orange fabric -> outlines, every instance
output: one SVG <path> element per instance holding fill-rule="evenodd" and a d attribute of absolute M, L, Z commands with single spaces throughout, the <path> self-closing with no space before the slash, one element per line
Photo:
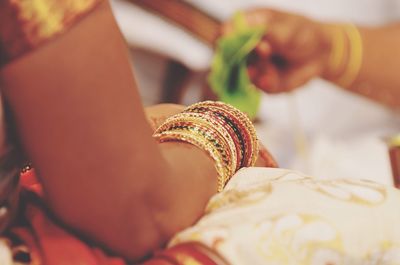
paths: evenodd
<path fill-rule="evenodd" d="M 171 264 L 184 265 L 217 265 L 219 264 L 215 261 L 201 249 L 205 247 L 200 247 L 197 243 L 191 242 L 187 242 L 189 243 L 184 243 L 177 245 L 173 247 L 160 252 L 155 255 L 155 257 L 171 263 Z M 219 262 L 222 264 L 222 261 Z"/>
<path fill-rule="evenodd" d="M 11 232 L 24 242 L 30 251 L 31 261 L 30 265 L 117 265 L 128 265 L 123 259 L 116 257 L 112 257 L 106 254 L 100 249 L 89 245 L 64 229 L 55 222 L 43 206 L 42 200 L 43 196 L 43 191 L 33 169 L 25 172 L 21 176 L 21 185 L 26 194 L 22 199 L 24 201 L 22 219 L 23 226 L 16 226 L 11 229 Z M 208 265 L 227 264 L 224 262 L 218 262 L 214 260 L 216 256 L 215 254 L 210 256 L 204 251 L 201 250 L 205 248 L 193 243 L 186 243 L 158 252 L 155 257 L 144 264 L 161 265 L 169 264 L 180 265 Z"/>
<path fill-rule="evenodd" d="M 38 195 L 39 197 L 43 197 L 43 190 L 41 185 L 36 177 L 36 175 L 34 169 L 31 169 L 21 174 L 21 184 L 23 188 L 31 191 Z"/>
<path fill-rule="evenodd" d="M 50 218 L 41 204 L 40 197 L 42 193 L 41 187 L 35 176 L 34 171 L 30 170 L 23 174 L 21 178 L 22 187 L 26 190 L 40 193 L 32 193 L 27 196 L 29 200 L 24 207 L 23 219 L 28 225 L 13 227 L 11 231 L 24 241 L 27 246 L 30 250 L 32 261 L 32 265 L 70 265 L 74 264 L 85 265 L 127 265 L 121 258 L 111 257 L 104 253 L 101 249 L 90 246 L 58 225 Z"/>

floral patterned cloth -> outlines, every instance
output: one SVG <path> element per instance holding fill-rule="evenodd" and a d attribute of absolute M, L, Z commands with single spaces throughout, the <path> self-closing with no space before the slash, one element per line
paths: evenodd
<path fill-rule="evenodd" d="M 233 265 L 271 265 L 275 264 L 296 265 L 303 264 L 318 265 L 361 264 L 400 265 L 400 191 L 394 188 L 384 186 L 369 181 L 345 179 L 317 179 L 291 170 L 266 168 L 247 168 L 239 171 L 222 192 L 212 198 L 207 207 L 207 212 L 196 225 L 181 232 L 171 241 L 170 246 L 183 242 L 194 241 L 200 242 L 217 252 Z"/>

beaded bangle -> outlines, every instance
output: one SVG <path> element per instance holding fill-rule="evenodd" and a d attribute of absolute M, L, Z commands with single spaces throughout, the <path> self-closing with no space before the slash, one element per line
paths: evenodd
<path fill-rule="evenodd" d="M 181 141 L 190 143 L 206 151 L 214 159 L 218 177 L 218 191 L 221 191 L 234 173 L 242 167 L 246 167 L 254 165 L 258 154 L 258 142 L 254 127 L 248 117 L 243 113 L 231 106 L 221 102 L 206 101 L 198 103 L 188 107 L 182 112 L 172 116 L 165 121 L 155 132 L 153 137 L 157 139 L 160 143 L 168 141 Z"/>
<path fill-rule="evenodd" d="M 227 168 L 230 172 L 234 172 L 236 170 L 230 167 L 232 158 L 231 155 L 229 145 L 225 139 L 220 137 L 218 133 L 211 128 L 204 126 L 200 123 L 196 122 L 196 120 L 187 119 L 185 120 L 178 120 L 174 122 L 177 122 L 171 125 L 173 126 L 168 128 L 164 131 L 178 133 L 182 131 L 187 131 L 202 138 L 212 144 L 214 148 L 218 151 L 222 158 Z M 161 140 L 165 141 L 165 136 Z M 153 136 L 158 137 L 158 134 Z M 162 127 L 161 130 L 165 130 Z"/>
<path fill-rule="evenodd" d="M 227 175 L 233 174 L 237 170 L 233 166 L 234 158 L 232 155 L 232 149 L 229 145 L 226 139 L 220 137 L 218 133 L 214 131 L 210 128 L 204 127 L 200 124 L 198 124 L 191 122 L 181 124 L 181 129 L 188 131 L 191 133 L 197 134 L 212 144 L 215 149 L 220 153 L 224 163 L 224 167 L 226 167 Z M 175 132 L 180 130 L 174 130 Z"/>
<path fill-rule="evenodd" d="M 210 118 L 214 119 L 223 126 L 224 126 L 226 130 L 228 130 L 230 135 L 233 139 L 236 147 L 237 157 L 237 169 L 241 168 L 240 167 L 244 166 L 244 161 L 245 157 L 244 154 L 244 150 L 246 150 L 246 146 L 242 136 L 237 127 L 230 119 L 224 116 L 225 114 L 222 112 L 216 109 L 212 111 L 211 111 L 207 108 L 200 107 L 196 107 L 194 108 L 189 110 L 198 113 L 203 113 L 213 116 Z"/>
<path fill-rule="evenodd" d="M 203 101 L 205 102 L 200 102 L 193 105 L 184 110 L 189 112 L 191 111 L 198 112 L 205 111 L 200 108 L 211 110 L 210 111 L 218 113 L 222 113 L 237 129 L 245 143 L 245 148 L 244 152 L 247 155 L 242 166 L 243 167 L 250 166 L 254 165 L 257 158 L 258 150 L 259 150 L 258 141 L 255 129 L 252 123 L 248 117 L 242 112 L 232 106 L 231 105 L 216 101 Z"/>
<path fill-rule="evenodd" d="M 215 162 L 215 166 L 218 176 L 218 185 L 217 190 L 220 191 L 223 189 L 225 181 L 229 178 L 230 172 L 224 161 L 223 157 L 219 151 L 209 142 L 200 136 L 192 132 L 188 132 L 175 130 L 173 131 L 165 131 L 161 133 L 153 135 L 158 139 L 160 143 L 170 141 L 180 141 L 189 143 L 194 145 L 206 151 Z"/>
<path fill-rule="evenodd" d="M 204 150 L 213 158 L 218 175 L 218 191 L 221 191 L 230 177 L 235 171 L 233 168 L 231 149 L 228 147 L 227 140 L 223 138 L 209 127 L 204 127 L 200 120 L 188 119 L 186 121 L 182 120 L 169 121 L 174 122 L 172 127 L 166 129 L 160 128 L 160 133 L 155 132 L 154 137 L 157 138 L 159 142 L 172 141 L 181 141 L 190 143 Z"/>
<path fill-rule="evenodd" d="M 258 154 L 259 147 L 258 145 L 258 141 L 255 129 L 252 123 L 248 117 L 242 112 L 232 106 L 231 105 L 216 101 L 203 101 L 205 102 L 200 102 L 188 107 L 185 111 L 190 111 L 200 107 L 207 109 L 215 113 L 221 112 L 223 116 L 233 124 L 237 129 L 236 131 L 240 134 L 245 143 L 245 150 L 244 148 L 245 158 L 242 167 L 246 167 L 254 165 L 256 161 Z"/>
<path fill-rule="evenodd" d="M 237 161 L 236 149 L 235 144 L 232 140 L 230 135 L 228 131 L 212 117 L 206 113 L 191 113 L 183 112 L 175 115 L 166 121 L 166 125 L 180 123 L 187 121 L 191 122 L 194 125 L 201 126 L 212 132 L 216 133 L 218 138 L 221 142 L 225 142 L 228 147 L 231 160 L 230 163 L 231 171 L 234 172 L 236 171 Z M 164 126 L 160 126 L 160 130 L 164 130 Z"/>

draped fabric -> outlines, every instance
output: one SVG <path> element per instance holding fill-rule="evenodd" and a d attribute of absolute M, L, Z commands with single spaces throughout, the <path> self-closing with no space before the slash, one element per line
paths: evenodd
<path fill-rule="evenodd" d="M 48 40 L 64 32 L 74 24 L 80 18 L 89 12 L 101 0 L 0 0 L 0 65 L 4 64 L 20 56 L 26 52 L 34 49 Z"/>
<path fill-rule="evenodd" d="M 231 180 L 222 192 L 214 196 L 209 202 L 204 215 L 195 225 L 180 232 L 172 239 L 167 250 L 156 253 L 154 261 L 151 265 L 157 265 L 160 258 L 179 265 L 193 264 L 200 265 L 216 264 L 245 265 L 281 264 L 290 265 L 306 264 L 315 265 L 325 264 L 338 265 L 345 264 L 352 265 L 363 264 L 400 265 L 400 190 L 369 181 L 349 179 L 317 179 L 292 170 L 268 168 L 247 168 L 239 171 Z M 0 264 L 9 265 L 25 264 L 29 265 L 64 264 L 101 265 L 127 265 L 122 259 L 110 256 L 92 244 L 81 239 L 62 227 L 43 206 L 41 185 L 36 181 L 33 171 L 29 171 L 22 176 L 23 196 L 18 220 L 6 234 L 0 238 Z"/>
<path fill-rule="evenodd" d="M 354 265 L 363 264 L 400 265 L 400 190 L 365 180 L 345 179 L 318 179 L 292 170 L 265 168 L 248 168 L 239 170 L 222 192 L 214 196 L 209 202 L 206 213 L 195 225 L 177 234 L 170 245 L 178 245 L 183 242 L 194 241 L 204 244 L 227 260 L 232 265 L 262 265 L 267 264 L 304 265 L 339 264 Z"/>
<path fill-rule="evenodd" d="M 73 264 L 86 265 L 126 265 L 125 261 L 120 258 L 107 255 L 104 251 L 90 243 L 86 242 L 67 230 L 54 219 L 43 203 L 42 198 L 43 194 L 41 186 L 37 180 L 33 170 L 23 173 L 21 178 L 22 192 L 18 218 L 17 217 L 10 229 L 8 229 L 4 235 L 0 237 L 0 265 L 69 265 Z"/>

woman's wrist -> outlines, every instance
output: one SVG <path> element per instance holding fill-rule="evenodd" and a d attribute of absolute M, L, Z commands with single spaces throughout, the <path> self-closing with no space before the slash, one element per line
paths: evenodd
<path fill-rule="evenodd" d="M 327 48 L 322 60 L 323 70 L 321 74 L 321 77 L 327 80 L 332 81 L 343 71 L 344 65 L 344 58 L 346 55 L 347 49 L 345 41 L 345 37 L 341 28 L 339 24 L 321 23 L 319 25 L 321 31 L 321 35 L 325 43 Z"/>
<path fill-rule="evenodd" d="M 203 213 L 208 200 L 217 192 L 217 173 L 215 169 L 213 160 L 209 157 L 207 153 L 195 146 L 184 142 L 166 142 L 159 145 L 160 150 L 168 165 L 168 171 L 165 173 L 163 186 L 154 187 L 155 192 L 159 193 L 164 198 L 169 198 L 169 201 L 164 201 L 154 216 L 155 221 L 163 238 L 167 240 L 179 231 L 193 224 Z"/>
<path fill-rule="evenodd" d="M 359 30 L 354 24 L 325 24 L 321 27 L 329 44 L 329 53 L 324 63 L 324 70 L 321 76 L 325 79 L 345 88 L 350 87 L 357 78 L 362 65 L 363 49 L 363 41 Z"/>

